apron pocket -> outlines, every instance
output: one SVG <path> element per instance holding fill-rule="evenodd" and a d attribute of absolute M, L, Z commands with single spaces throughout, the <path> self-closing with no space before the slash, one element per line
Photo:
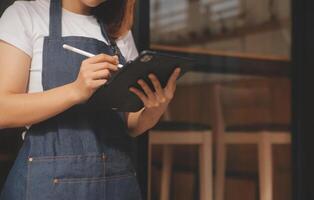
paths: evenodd
<path fill-rule="evenodd" d="M 104 200 L 105 198 L 105 188 L 106 186 L 104 177 L 100 178 L 90 178 L 68 179 L 55 179 L 54 181 L 53 194 L 54 198 L 52 199 L 65 200 Z"/>
<path fill-rule="evenodd" d="M 133 174 L 123 174 L 110 177 L 97 178 L 79 179 L 56 179 L 54 182 L 54 198 L 59 200 L 69 200 L 67 199 L 83 200 L 141 200 L 140 192 L 136 178 Z"/>
<path fill-rule="evenodd" d="M 66 199 L 93 199 L 92 197 L 97 197 L 94 199 L 103 199 L 104 195 L 105 164 L 106 156 L 103 154 L 95 154 L 91 155 L 80 155 L 58 156 L 29 157 L 28 162 L 27 194 L 27 200 L 39 200 L 46 199 L 44 200 Z M 61 188 L 58 187 L 59 183 L 64 183 L 62 182 L 74 183 L 76 184 L 71 184 L 71 187 Z M 86 195 L 92 195 L 87 198 Z"/>

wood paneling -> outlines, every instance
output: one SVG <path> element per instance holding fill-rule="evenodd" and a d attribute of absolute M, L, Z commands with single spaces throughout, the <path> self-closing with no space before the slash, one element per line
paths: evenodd
<path fill-rule="evenodd" d="M 259 122 L 290 123 L 291 111 L 290 107 L 291 103 L 290 97 L 291 93 L 290 80 L 283 78 L 267 78 L 263 79 L 259 79 L 246 81 L 247 80 L 232 82 L 227 85 L 229 90 L 224 91 L 224 106 L 225 120 L 227 125 Z M 212 120 L 210 114 L 211 109 L 210 108 L 211 98 L 210 89 L 211 83 L 204 83 L 206 84 L 182 85 L 178 86 L 175 97 L 170 106 L 171 115 L 174 120 L 179 120 L 195 122 L 199 122 L 207 124 L 211 124 Z M 244 93 L 241 95 L 238 93 Z"/>

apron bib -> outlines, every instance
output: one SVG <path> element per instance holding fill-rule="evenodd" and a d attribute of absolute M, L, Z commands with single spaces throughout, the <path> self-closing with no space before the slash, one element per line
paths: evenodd
<path fill-rule="evenodd" d="M 127 132 L 126 120 L 123 113 L 101 109 L 97 111 L 89 109 L 88 104 L 82 104 L 73 107 L 66 111 L 48 120 L 32 126 L 28 131 L 23 145 L 8 178 L 1 195 L 0 200 L 75 200 L 137 200 L 141 199 L 140 191 L 131 159 L 132 151 L 132 141 Z M 115 48 L 101 41 L 92 38 L 71 36 L 62 38 L 62 13 L 61 0 L 50 0 L 50 20 L 49 29 L 50 35 L 44 38 L 42 83 L 45 91 L 75 81 L 79 72 L 81 63 L 87 57 L 62 49 L 63 44 L 67 44 L 95 54 L 104 53 L 114 56 Z M 101 25 L 103 36 L 110 42 L 109 38 L 103 25 Z M 120 63 L 125 64 L 125 59 L 119 54 Z"/>

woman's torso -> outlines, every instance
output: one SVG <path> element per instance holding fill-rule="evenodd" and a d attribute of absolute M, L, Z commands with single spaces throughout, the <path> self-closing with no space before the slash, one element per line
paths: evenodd
<path fill-rule="evenodd" d="M 131 138 L 128 134 L 124 116 L 114 111 L 94 111 L 82 109 L 80 104 L 76 107 L 41 123 L 33 125 L 28 131 L 26 139 L 12 170 L 9 175 L 0 199 L 5 200 L 73 199 L 82 200 L 89 199 L 93 200 L 106 199 L 124 199 L 137 200 L 141 199 L 139 189 L 132 164 Z M 62 25 L 63 29 L 62 36 L 77 36 L 68 38 L 60 37 L 60 32 L 56 31 L 60 26 L 60 20 L 52 26 L 50 34 L 48 34 L 49 20 L 49 0 L 39 0 L 31 2 L 19 2 L 11 6 L 0 21 L 0 39 L 12 44 L 24 51 L 32 57 L 32 63 L 30 69 L 30 75 L 29 92 L 43 91 L 42 81 L 46 90 L 75 78 L 82 58 L 75 55 L 68 56 L 62 49 L 63 42 L 71 42 L 79 47 L 89 48 L 98 53 L 102 52 L 109 53 L 110 48 L 103 43 L 89 38 L 94 38 L 103 41 L 100 29 L 94 18 L 90 16 L 81 16 L 63 10 Z M 130 32 L 125 40 L 118 41 L 118 45 L 128 61 L 137 54 Z M 50 16 L 61 16 L 59 0 L 54 0 L 52 9 L 58 7 Z M 6 24 L 8 20 L 11 24 L 16 19 L 21 26 Z M 24 43 L 18 40 L 24 37 Z M 66 70 L 70 73 L 62 73 Z M 17 32 L 11 31 L 16 28 Z M 29 24 L 22 23 L 24 21 Z"/>
<path fill-rule="evenodd" d="M 30 68 L 28 91 L 30 93 L 43 91 L 42 80 L 42 58 L 44 37 L 49 35 L 49 0 L 37 0 L 35 1 L 17 1 L 7 9 L 0 20 L 0 38 L 16 46 L 32 57 L 32 60 Z M 93 38 L 107 43 L 103 36 L 99 25 L 95 17 L 78 14 L 62 9 L 62 36 L 80 36 Z M 117 44 L 126 60 L 133 60 L 138 54 L 130 30 L 125 36 L 117 40 Z"/>

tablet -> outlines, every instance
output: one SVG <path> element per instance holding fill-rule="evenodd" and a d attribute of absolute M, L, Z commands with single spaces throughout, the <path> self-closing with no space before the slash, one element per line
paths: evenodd
<path fill-rule="evenodd" d="M 112 109 L 121 112 L 135 112 L 143 108 L 143 103 L 135 94 L 129 91 L 129 88 L 133 86 L 141 90 L 141 87 L 137 83 L 138 79 L 143 79 L 154 91 L 154 88 L 148 76 L 151 73 L 155 74 L 163 87 L 165 87 L 169 78 L 175 69 L 180 66 L 181 70 L 180 78 L 187 72 L 190 71 L 195 64 L 194 60 L 169 54 L 145 50 L 134 60 L 127 63 L 112 76 L 105 85 L 99 88 L 90 99 L 88 102 L 94 109 Z"/>

